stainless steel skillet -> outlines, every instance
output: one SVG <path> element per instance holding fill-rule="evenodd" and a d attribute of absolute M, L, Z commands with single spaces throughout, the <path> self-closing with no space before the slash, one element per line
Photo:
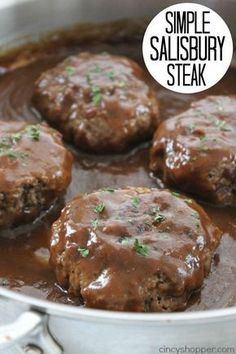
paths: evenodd
<path fill-rule="evenodd" d="M 0 293 L 0 353 L 36 353 L 55 354 L 63 352 L 67 354 L 144 354 L 165 353 L 166 347 L 171 348 L 171 353 L 177 353 L 177 349 L 190 350 L 190 352 L 205 353 L 206 348 L 210 348 L 210 352 L 215 353 L 219 350 L 232 353 L 236 350 L 236 307 L 218 310 L 190 313 L 150 314 L 121 313 L 72 307 L 41 300 L 26 296 L 1 288 Z M 16 46 L 43 32 L 54 30 L 59 27 L 67 27 L 79 22 L 98 22 L 109 21 L 121 18 L 152 17 L 161 9 L 175 2 L 150 0 L 144 1 L 122 0 L 118 1 L 110 0 L 33 0 L 8 1 L 0 0 L 0 45 Z M 236 37 L 236 23 L 235 19 L 236 1 L 223 1 L 211 0 L 202 2 L 223 15 L 230 27 L 234 37 Z"/>

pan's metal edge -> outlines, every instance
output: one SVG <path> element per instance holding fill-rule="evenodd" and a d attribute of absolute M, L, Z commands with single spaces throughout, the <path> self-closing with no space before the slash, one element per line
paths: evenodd
<path fill-rule="evenodd" d="M 27 295 L 20 294 L 14 291 L 8 289 L 0 288 L 0 295 L 3 299 L 15 301 L 21 304 L 27 305 L 30 308 L 47 313 L 51 315 L 60 316 L 71 318 L 87 320 L 95 320 L 100 322 L 105 321 L 116 321 L 114 322 L 125 321 L 128 323 L 133 322 L 137 325 L 137 320 L 141 323 L 150 324 L 160 322 L 160 324 L 166 323 L 171 324 L 182 323 L 186 324 L 186 322 L 190 323 L 209 322 L 236 320 L 236 307 L 231 307 L 227 308 L 210 310 L 191 312 L 161 313 L 137 313 L 123 312 L 109 311 L 79 307 L 68 305 L 55 303 L 45 300 L 34 298 Z"/>
<path fill-rule="evenodd" d="M 22 311 L 28 308 L 32 308 L 53 315 L 61 317 L 62 316 L 69 318 L 79 319 L 87 321 L 91 320 L 101 322 L 105 321 L 114 322 L 122 321 L 123 325 L 133 323 L 140 325 L 167 324 L 169 325 L 198 323 L 204 322 L 205 323 L 224 321 L 236 321 L 236 306 L 234 307 L 220 309 L 191 312 L 168 313 L 162 314 L 158 313 L 152 314 L 118 312 L 84 308 L 61 304 L 54 303 L 47 300 L 43 300 L 31 297 L 27 295 L 20 294 L 14 291 L 3 288 L 0 287 L 0 297 L 4 301 L 12 301 L 17 303 L 22 306 Z M 32 0 L 23 0 L 18 4 L 13 0 L 11 0 L 11 6 L 4 7 L 2 1 L 0 10 L 5 8 L 9 9 L 12 5 L 21 5 L 23 10 L 24 10 L 26 2 L 32 3 Z M 24 37 L 24 33 L 18 33 L 17 37 L 21 35 Z M 11 35 L 7 40 L 12 41 Z M 169 4 L 176 1 L 168 1 Z M 159 7 L 155 5 L 152 9 Z M 49 30 L 44 27 L 45 32 Z M 29 32 L 26 27 L 25 32 L 27 29 L 27 35 Z M 90 21 L 89 17 L 86 22 Z M 52 30 L 55 31 L 55 26 Z M 205 1 L 198 1 L 199 3 Z M 149 7 L 145 4 L 147 8 Z"/>

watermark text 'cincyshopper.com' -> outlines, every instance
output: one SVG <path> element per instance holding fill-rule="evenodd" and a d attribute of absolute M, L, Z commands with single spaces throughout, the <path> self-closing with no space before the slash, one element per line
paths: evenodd
<path fill-rule="evenodd" d="M 181 347 L 173 346 L 165 346 L 165 345 L 159 347 L 156 352 L 158 354 L 232 354 L 236 353 L 236 347 L 228 346 L 200 346 L 179 346 Z"/>

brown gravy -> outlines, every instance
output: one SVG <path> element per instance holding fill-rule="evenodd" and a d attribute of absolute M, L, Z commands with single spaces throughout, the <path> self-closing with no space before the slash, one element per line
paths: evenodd
<path fill-rule="evenodd" d="M 50 225 L 58 217 L 60 208 L 63 204 L 62 200 L 55 208 L 33 226 L 0 232 L 0 280 L 2 284 L 22 293 L 58 302 L 77 304 L 76 299 L 71 299 L 56 283 L 54 274 L 48 263 L 48 240 Z M 70 54 L 88 50 L 99 52 L 105 51 L 125 55 L 134 59 L 142 64 L 140 42 L 136 39 L 132 40 L 127 41 L 93 41 L 92 46 L 87 42 L 79 44 L 74 41 L 64 42 L 50 50 L 50 45 L 41 46 L 35 55 L 34 61 L 9 71 L 5 68 L 14 67 L 12 58 L 1 59 L 0 94 L 0 114 L 2 120 L 23 120 L 33 122 L 38 121 L 40 117 L 31 104 L 31 99 L 34 82 L 41 72 L 57 63 Z M 149 152 L 148 143 L 138 147 L 128 154 L 113 156 L 99 156 L 89 155 L 73 150 L 75 157 L 72 182 L 65 196 L 65 200 L 69 200 L 78 193 L 89 192 L 105 186 L 117 187 L 136 186 L 156 187 L 156 181 L 150 176 L 148 168 Z M 211 273 L 205 281 L 201 294 L 196 294 L 189 305 L 188 310 L 194 310 L 218 308 L 232 306 L 236 303 L 236 210 L 232 208 L 222 209 L 204 205 L 206 210 L 215 222 L 224 232 L 222 240 L 215 257 Z M 235 94 L 236 71 L 229 70 L 224 79 L 212 89 L 197 95 L 182 95 L 165 90 L 152 81 L 156 89 L 161 105 L 161 114 L 164 119 L 183 110 L 189 106 L 190 102 L 210 94 Z M 26 47 L 21 51 L 27 51 Z"/>

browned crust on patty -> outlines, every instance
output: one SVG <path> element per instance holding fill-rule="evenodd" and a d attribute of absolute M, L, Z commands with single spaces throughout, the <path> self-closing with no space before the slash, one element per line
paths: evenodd
<path fill-rule="evenodd" d="M 181 190 L 195 195 L 204 200 L 221 205 L 236 206 L 236 96 L 210 96 L 192 104 L 190 109 L 178 115 L 163 122 L 157 130 L 154 136 L 150 157 L 150 167 L 153 172 L 163 180 L 166 185 L 172 186 L 176 186 Z"/>
<path fill-rule="evenodd" d="M 20 122 L 11 122 L 9 123 L 1 121 L 0 124 L 0 228 L 32 221 L 44 210 L 48 208 L 61 193 L 65 191 L 71 179 L 72 155 L 63 145 L 60 133 L 49 127 L 45 124 L 28 124 Z"/>

